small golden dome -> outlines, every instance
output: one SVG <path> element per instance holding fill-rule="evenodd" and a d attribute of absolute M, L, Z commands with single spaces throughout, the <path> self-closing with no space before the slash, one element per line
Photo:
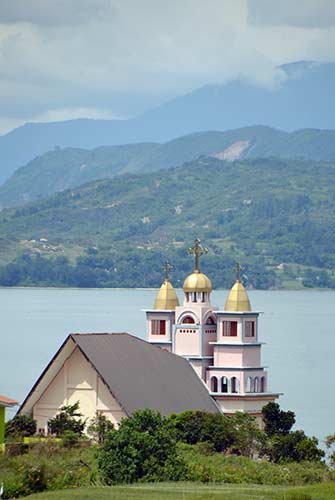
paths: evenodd
<path fill-rule="evenodd" d="M 251 311 L 251 307 L 248 295 L 243 285 L 240 280 L 237 280 L 231 289 L 228 296 L 224 309 L 226 311 L 240 312 L 244 312 Z"/>
<path fill-rule="evenodd" d="M 204 274 L 196 270 L 186 278 L 183 285 L 183 292 L 211 292 L 212 288 L 212 284 L 209 278 Z"/>
<path fill-rule="evenodd" d="M 168 279 L 165 279 L 158 292 L 155 300 L 154 309 L 161 310 L 173 310 L 179 305 L 179 301 L 176 292 Z"/>

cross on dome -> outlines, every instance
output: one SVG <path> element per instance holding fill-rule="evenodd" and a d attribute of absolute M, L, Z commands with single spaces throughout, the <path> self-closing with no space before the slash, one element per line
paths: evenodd
<path fill-rule="evenodd" d="M 188 251 L 189 254 L 194 254 L 195 258 L 195 267 L 194 272 L 200 272 L 199 263 L 199 257 L 208 253 L 208 249 L 202 246 L 200 241 L 199 239 L 195 239 L 195 243 L 193 248 L 189 248 Z"/>
<path fill-rule="evenodd" d="M 234 270 L 236 274 L 236 281 L 240 281 L 240 276 L 243 269 L 243 267 L 239 264 L 241 263 L 237 262 L 234 268 Z"/>
<path fill-rule="evenodd" d="M 165 260 L 163 267 L 165 274 L 165 280 L 168 281 L 169 281 L 169 273 L 173 268 L 173 266 L 168 263 L 170 262 L 166 261 Z"/>

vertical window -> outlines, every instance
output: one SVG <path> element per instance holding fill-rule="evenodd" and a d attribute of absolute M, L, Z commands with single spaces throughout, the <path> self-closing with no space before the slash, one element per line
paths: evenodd
<path fill-rule="evenodd" d="M 192 292 L 192 302 L 197 302 L 197 296 L 196 292 Z"/>
<path fill-rule="evenodd" d="M 227 376 L 226 378 L 225 376 L 221 378 L 221 392 L 223 393 L 227 393 L 228 391 L 228 381 Z"/>
<path fill-rule="evenodd" d="M 152 320 L 152 334 L 155 335 L 165 335 L 166 333 L 166 321 L 164 320 Z"/>
<path fill-rule="evenodd" d="M 253 321 L 246 321 L 245 324 L 245 337 L 254 337 L 255 335 L 255 322 Z"/>
<path fill-rule="evenodd" d="M 239 391 L 239 382 L 237 378 L 236 377 L 232 377 L 231 380 L 231 392 L 234 393 L 238 393 Z"/>
<path fill-rule="evenodd" d="M 246 392 L 252 392 L 252 378 L 250 377 L 248 377 L 247 380 L 246 388 Z"/>
<path fill-rule="evenodd" d="M 217 377 L 213 376 L 211 379 L 211 392 L 218 392 L 218 382 Z"/>
<path fill-rule="evenodd" d="M 266 393 L 266 380 L 264 376 L 261 377 L 261 382 L 260 386 L 261 384 L 260 392 L 264 393 L 265 391 Z"/>
<path fill-rule="evenodd" d="M 259 378 L 257 377 L 255 377 L 254 382 L 254 391 L 255 393 L 259 393 Z"/>
<path fill-rule="evenodd" d="M 224 321 L 223 324 L 223 336 L 237 336 L 237 322 L 235 321 Z"/>

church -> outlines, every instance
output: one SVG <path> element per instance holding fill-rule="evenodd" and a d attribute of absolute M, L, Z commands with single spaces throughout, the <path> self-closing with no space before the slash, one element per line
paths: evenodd
<path fill-rule="evenodd" d="M 193 248 L 188 251 L 194 255 L 194 271 L 185 279 L 183 287 L 184 298 L 182 306 L 168 276 L 169 264 L 165 264 L 165 278 L 158 292 L 153 308 L 145 311 L 147 323 L 147 342 L 127 333 L 70 334 L 36 382 L 17 413 L 31 415 L 36 420 L 38 432 L 47 433 L 49 420 L 56 415 L 61 407 L 79 401 L 80 411 L 87 420 L 94 418 L 98 413 L 104 415 L 117 425 L 123 417 L 130 416 L 136 409 L 151 408 L 165 415 L 181 412 L 190 409 L 214 412 L 232 413 L 236 411 L 244 411 L 256 417 L 261 425 L 261 409 L 266 404 L 277 399 L 279 394 L 268 391 L 268 375 L 261 363 L 261 345 L 259 341 L 258 326 L 259 312 L 252 311 L 248 295 L 240 279 L 240 267 L 237 265 L 237 279 L 229 293 L 224 309 L 211 305 L 212 284 L 209 278 L 200 271 L 200 259 L 207 251 L 196 238 Z"/>

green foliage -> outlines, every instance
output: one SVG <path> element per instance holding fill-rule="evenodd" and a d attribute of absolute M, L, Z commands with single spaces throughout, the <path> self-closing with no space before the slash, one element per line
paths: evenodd
<path fill-rule="evenodd" d="M 96 417 L 90 421 L 89 425 L 87 429 L 88 434 L 94 439 L 94 441 L 100 445 L 104 443 L 107 437 L 109 432 L 111 432 L 114 428 L 113 423 L 104 415 L 100 413 L 97 413 Z"/>
<path fill-rule="evenodd" d="M 190 257 L 185 252 L 195 236 L 202 238 L 211 253 L 203 260 L 202 268 L 213 280 L 214 287 L 229 287 L 234 279 L 232 268 L 237 259 L 244 264 L 243 280 L 246 285 L 255 288 L 275 288 L 287 282 L 293 287 L 335 287 L 335 257 L 331 250 L 335 245 L 335 232 L 330 231 L 335 205 L 333 189 L 335 182 L 335 166 L 333 162 L 321 163 L 272 159 L 224 162 L 214 158 L 202 158 L 180 167 L 151 174 L 119 176 L 111 180 L 97 181 L 73 190 L 66 191 L 17 209 L 2 210 L 0 216 L 0 233 L 7 236 L 1 239 L 2 258 L 7 264 L 0 268 L 0 284 L 5 286 L 22 285 L 49 285 L 99 287 L 159 286 L 162 278 L 161 264 L 167 257 L 175 266 L 174 283 L 180 285 L 191 267 Z"/>
<path fill-rule="evenodd" d="M 53 418 L 49 420 L 48 425 L 48 429 L 50 433 L 58 437 L 65 437 L 66 443 L 69 443 L 70 441 L 75 439 L 74 434 L 81 436 L 83 433 L 85 426 L 85 421 L 81 420 L 82 415 L 79 411 L 79 401 L 71 405 L 67 405 L 60 408 L 60 412 Z"/>
<path fill-rule="evenodd" d="M 254 460 L 243 456 L 229 455 L 212 451 L 211 453 L 204 453 L 203 444 L 201 443 L 196 445 L 179 444 L 179 450 L 186 464 L 188 472 L 187 480 L 215 483 L 255 484 L 290 485 L 297 485 L 319 483 L 323 481 L 328 481 L 334 478 L 334 472 L 329 469 L 326 464 L 318 462 L 296 462 L 274 463 L 265 459 L 260 459 Z"/>
<path fill-rule="evenodd" d="M 30 444 L 28 453 L 16 457 L 0 456 L 0 483 L 4 481 L 4 498 L 16 498 L 26 496 L 38 491 L 49 490 L 54 490 L 66 488 L 72 488 L 80 486 L 88 486 L 97 482 L 97 470 L 95 460 L 95 448 L 65 448 L 60 445 L 47 439 L 43 442 L 39 442 L 35 444 Z"/>
<path fill-rule="evenodd" d="M 176 439 L 168 419 L 164 418 L 157 412 L 150 410 L 135 411 L 131 418 L 123 419 L 118 430 L 111 430 L 98 453 L 98 466 L 103 479 L 107 484 L 130 483 L 137 481 L 159 481 L 180 479 L 184 472 L 184 465 L 177 452 Z"/>
<path fill-rule="evenodd" d="M 27 437 L 32 436 L 36 433 L 36 421 L 32 418 L 26 415 L 20 414 L 12 419 L 6 422 L 5 429 L 5 434 L 7 438 Z"/>
<path fill-rule="evenodd" d="M 325 442 L 326 446 L 329 450 L 335 443 L 335 433 L 327 436 L 326 435 Z M 334 468 L 335 466 L 335 451 L 331 451 L 333 452 L 329 455 L 330 464 L 331 463 Z"/>
<path fill-rule="evenodd" d="M 284 435 L 273 435 L 268 444 L 267 455 L 269 456 L 270 460 L 276 463 L 285 462 L 300 462 L 304 461 L 313 462 L 319 462 L 325 457 L 325 452 L 318 447 L 318 440 L 314 437 L 307 437 L 302 430 L 297 430 Z"/>
<path fill-rule="evenodd" d="M 264 422 L 265 427 L 265 431 L 268 436 L 277 435 L 285 435 L 289 433 L 291 429 L 295 422 L 295 416 L 294 412 L 281 410 L 279 404 L 274 402 L 270 402 L 262 408 L 262 414 Z"/>
<path fill-rule="evenodd" d="M 264 434 L 259 429 L 255 418 L 245 413 L 238 412 L 230 416 L 222 415 L 190 410 L 170 417 L 171 423 L 176 431 L 176 435 L 178 440 L 188 444 L 204 443 L 209 443 L 216 452 L 224 452 L 228 450 L 233 453 L 247 456 L 251 456 L 262 447 L 265 439 Z"/>

